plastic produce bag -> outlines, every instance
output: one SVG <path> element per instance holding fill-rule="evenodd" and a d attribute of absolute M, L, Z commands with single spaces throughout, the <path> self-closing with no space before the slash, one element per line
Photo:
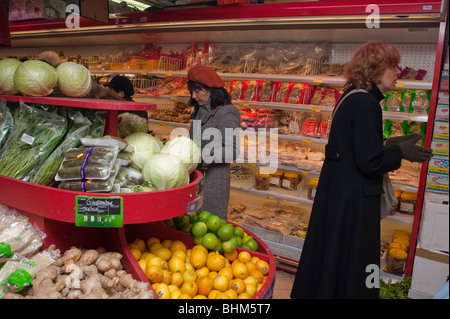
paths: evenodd
<path fill-rule="evenodd" d="M 144 132 L 144 133 L 148 131 L 148 124 L 147 119 L 132 113 L 126 112 L 119 114 L 118 120 L 118 129 L 119 137 L 123 138 L 133 133 L 140 132 Z"/>
<path fill-rule="evenodd" d="M 36 107 L 25 104 L 21 102 L 19 108 L 15 114 L 15 126 L 3 147 L 0 159 L 0 174 L 11 177 L 20 179 L 26 176 L 34 168 L 42 164 L 56 147 L 63 137 L 67 129 L 67 120 L 55 113 L 44 111 Z"/>
<path fill-rule="evenodd" d="M 41 185 L 49 186 L 54 182 L 54 178 L 63 160 L 67 150 L 79 146 L 81 138 L 87 135 L 90 129 L 92 123 L 80 112 L 69 109 L 69 121 L 71 126 L 62 142 L 36 171 L 29 181 Z"/>
<path fill-rule="evenodd" d="M 6 101 L 2 100 L 4 101 L 0 101 L 0 151 L 8 136 L 14 126 L 14 120 L 12 115 L 9 109 L 6 104 Z"/>

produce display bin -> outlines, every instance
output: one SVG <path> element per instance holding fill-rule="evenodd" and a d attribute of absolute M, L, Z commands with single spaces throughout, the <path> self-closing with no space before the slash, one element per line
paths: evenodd
<path fill-rule="evenodd" d="M 160 239 L 162 241 L 166 239 L 182 241 L 188 249 L 194 246 L 193 236 L 188 233 L 168 227 L 163 221 L 150 223 L 127 225 L 125 227 L 125 235 L 127 242 L 132 242 L 137 238 L 145 240 L 149 237 L 153 236 Z M 258 244 L 258 251 L 253 251 L 238 247 L 237 250 L 239 252 L 244 250 L 249 252 L 253 256 L 255 256 L 267 262 L 270 268 L 267 279 L 263 286 L 255 295 L 252 299 L 271 299 L 273 292 L 275 281 L 275 276 L 276 266 L 274 258 L 271 251 L 265 243 L 253 234 L 244 228 L 244 230 L 256 240 Z M 131 263 L 134 268 L 134 273 L 140 273 L 139 278 L 145 277 L 145 276 L 136 260 L 132 256 L 130 251 L 129 253 L 132 259 Z M 229 222 L 235 226 L 239 226 L 239 225 Z"/>

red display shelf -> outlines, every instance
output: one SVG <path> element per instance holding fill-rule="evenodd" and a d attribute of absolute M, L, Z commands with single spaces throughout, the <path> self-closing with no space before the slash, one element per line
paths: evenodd
<path fill-rule="evenodd" d="M 122 110 L 133 110 L 131 111 L 144 110 L 149 111 L 156 110 L 156 104 L 135 102 L 129 101 L 98 99 L 80 98 L 62 97 L 50 96 L 42 97 L 36 97 L 16 95 L 0 95 L 0 100 L 4 99 L 6 101 L 30 103 L 49 105 L 54 105 L 70 107 L 74 107 L 94 109 L 98 109 L 115 111 Z"/>
<path fill-rule="evenodd" d="M 69 191 L 35 184 L 0 175 L 0 203 L 4 204 L 10 207 L 39 216 L 50 219 L 64 222 L 75 223 L 75 212 L 76 196 L 80 195 L 85 196 L 95 196 L 104 197 L 119 196 L 123 198 L 123 223 L 128 224 L 143 223 L 167 219 L 187 213 L 202 197 L 196 198 L 198 183 L 203 176 L 199 171 L 195 171 L 191 176 L 191 182 L 187 185 L 167 190 L 137 193 L 93 193 Z"/>

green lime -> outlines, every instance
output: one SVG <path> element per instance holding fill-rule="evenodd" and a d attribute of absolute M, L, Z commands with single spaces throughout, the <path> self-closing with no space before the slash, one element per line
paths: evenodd
<path fill-rule="evenodd" d="M 233 236 L 233 240 L 236 242 L 237 246 L 242 246 L 242 244 L 243 242 L 241 237 L 237 236 Z"/>
<path fill-rule="evenodd" d="M 234 239 L 230 239 L 222 242 L 222 247 L 224 252 L 233 252 L 237 247 L 236 241 Z"/>
<path fill-rule="evenodd" d="M 233 235 L 238 237 L 243 238 L 244 234 L 244 231 L 242 227 L 236 226 L 238 227 L 234 227 L 233 231 Z"/>
<path fill-rule="evenodd" d="M 193 225 L 191 230 L 194 237 L 202 237 L 207 233 L 208 229 L 208 228 L 205 222 L 204 222 L 201 221 L 194 224 Z"/>
<path fill-rule="evenodd" d="M 248 240 L 245 243 L 245 244 L 248 248 L 249 249 L 253 251 L 257 251 L 258 249 L 258 244 L 256 240 L 252 238 Z"/>
<path fill-rule="evenodd" d="M 205 210 L 200 210 L 197 216 L 197 220 L 199 221 L 203 221 L 205 222 L 211 215 L 211 213 Z"/>
<path fill-rule="evenodd" d="M 211 250 L 215 248 L 216 247 L 218 243 L 218 239 L 217 236 L 212 233 L 206 233 L 202 238 L 202 245 L 206 248 Z"/>
<path fill-rule="evenodd" d="M 195 245 L 202 245 L 202 241 L 203 237 L 195 237 L 194 235 L 194 241 Z"/>
<path fill-rule="evenodd" d="M 232 237 L 233 233 L 233 225 L 229 224 L 224 224 L 218 229 L 217 234 L 220 239 L 225 240 L 225 241 L 230 239 Z"/>
<path fill-rule="evenodd" d="M 222 251 L 223 247 L 222 249 L 222 240 L 219 238 L 217 238 L 217 244 L 213 249 L 213 251 Z"/>
<path fill-rule="evenodd" d="M 243 239 L 242 237 L 242 242 L 245 243 L 249 240 L 254 238 L 249 235 L 244 235 Z"/>
<path fill-rule="evenodd" d="M 214 231 L 218 230 L 221 225 L 221 219 L 217 216 L 215 215 L 211 215 L 206 221 L 206 225 L 207 225 L 209 231 Z"/>

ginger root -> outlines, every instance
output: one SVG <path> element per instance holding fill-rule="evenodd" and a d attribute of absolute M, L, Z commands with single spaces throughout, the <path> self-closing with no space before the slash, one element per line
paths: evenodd
<path fill-rule="evenodd" d="M 122 254 L 115 252 L 106 252 L 103 247 L 85 250 L 76 247 L 72 247 L 64 253 L 64 255 L 57 259 L 54 264 L 47 267 L 39 271 L 32 283 L 31 288 L 26 291 L 26 294 L 17 294 L 9 293 L 4 295 L 4 299 L 20 298 L 33 299 L 104 299 L 108 298 L 123 299 L 154 299 L 154 293 L 148 282 L 143 282 L 136 280 L 124 270 L 121 262 Z"/>

